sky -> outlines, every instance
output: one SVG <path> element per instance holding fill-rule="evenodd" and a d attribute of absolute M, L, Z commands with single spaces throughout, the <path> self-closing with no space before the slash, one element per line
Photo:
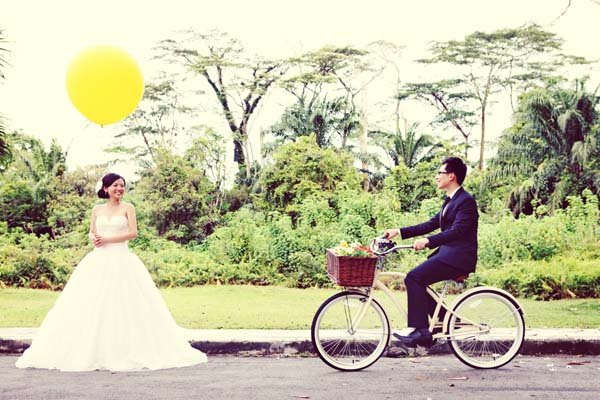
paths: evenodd
<path fill-rule="evenodd" d="M 11 129 L 19 129 L 48 143 L 54 138 L 68 151 L 67 165 L 69 169 L 104 162 L 110 159 L 102 150 L 114 143 L 113 135 L 119 131 L 118 124 L 101 128 L 85 120 L 70 103 L 65 88 L 66 70 L 72 59 L 85 48 L 99 44 L 108 44 L 122 48 L 136 59 L 146 80 L 156 77 L 161 67 L 153 57 L 152 49 L 158 41 L 172 36 L 174 31 L 189 28 L 199 31 L 216 28 L 240 39 L 246 48 L 265 57 L 283 57 L 318 48 L 326 44 L 362 46 L 377 40 L 386 40 L 406 47 L 404 55 L 408 63 L 403 64 L 402 79 L 408 81 L 426 79 L 418 65 L 408 61 L 425 55 L 429 42 L 459 39 L 477 30 L 490 31 L 535 22 L 565 39 L 564 51 L 594 60 L 600 60 L 600 2 L 592 0 L 574 0 L 566 14 L 556 20 L 568 4 L 568 0 L 422 0 L 418 1 L 384 0 L 305 0 L 301 1 L 245 0 L 198 1 L 110 0 L 97 1 L 77 0 L 0 0 L 0 26 L 9 42 L 3 45 L 10 50 L 9 65 L 5 70 L 6 80 L 0 83 L 0 110 Z M 488 119 L 492 137 L 497 136 L 510 124 L 510 110 L 500 104 L 493 107 Z M 261 129 L 271 124 L 276 113 L 265 110 L 251 126 L 251 137 L 256 138 Z M 391 92 L 369 92 L 370 107 L 374 109 L 378 97 L 389 97 Z M 590 70 L 592 81 L 590 87 L 600 84 L 600 73 L 597 66 Z M 111 165 L 113 171 L 129 174 L 133 171 L 131 165 Z M 214 102 L 214 98 L 205 96 L 203 101 Z M 224 124 L 219 118 L 210 124 Z"/>

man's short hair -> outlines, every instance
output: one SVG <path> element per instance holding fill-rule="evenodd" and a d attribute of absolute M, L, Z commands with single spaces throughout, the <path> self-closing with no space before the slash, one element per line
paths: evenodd
<path fill-rule="evenodd" d="M 467 167 L 461 158 L 455 157 L 450 157 L 445 159 L 441 164 L 446 165 L 446 172 L 454 173 L 457 179 L 458 184 L 461 186 L 466 176 Z"/>

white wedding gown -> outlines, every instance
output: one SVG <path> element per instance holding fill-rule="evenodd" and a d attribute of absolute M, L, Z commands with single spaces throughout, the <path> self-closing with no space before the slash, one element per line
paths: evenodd
<path fill-rule="evenodd" d="M 170 313 L 161 295 L 140 259 L 128 249 L 127 241 L 96 248 L 84 257 L 75 270 L 52 309 L 48 312 L 31 345 L 17 361 L 16 366 L 20 368 L 34 367 L 67 371 L 85 371 L 101 369 L 115 371 L 150 370 L 188 366 L 206 362 L 205 354 L 191 347 Z M 101 235 L 113 235 L 129 230 L 126 216 L 107 217 L 98 215 L 96 222 L 97 233 Z"/>

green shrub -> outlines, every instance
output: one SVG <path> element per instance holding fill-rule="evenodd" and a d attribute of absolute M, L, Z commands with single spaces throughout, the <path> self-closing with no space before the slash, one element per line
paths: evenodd
<path fill-rule="evenodd" d="M 548 261 L 522 261 L 500 268 L 478 270 L 474 278 L 469 280 L 470 286 L 475 283 L 496 286 L 500 287 L 518 296 L 532 297 L 542 300 L 547 300 L 574 297 L 600 297 L 600 263 L 599 259 L 589 260 L 583 260 L 579 258 L 561 256 Z"/>
<path fill-rule="evenodd" d="M 143 261 L 157 285 L 167 287 L 212 284 L 252 284 L 261 285 L 282 284 L 292 287 L 331 286 L 326 274 L 325 251 L 343 240 L 367 243 L 386 228 L 405 226 L 425 221 L 439 211 L 440 200 L 436 198 L 424 200 L 416 212 L 402 212 L 395 194 L 388 191 L 372 194 L 341 187 L 332 191 L 321 191 L 310 194 L 294 205 L 294 217 L 287 211 L 257 211 L 247 205 L 223 217 L 223 223 L 202 243 L 179 244 L 162 237 L 144 218 L 140 218 L 139 237 L 130 243 L 131 248 Z M 501 287 L 516 295 L 547 299 L 570 297 L 599 297 L 600 288 L 598 199 L 588 191 L 580 198 L 569 198 L 570 207 L 551 215 L 541 212 L 516 219 L 500 211 L 492 217 L 482 213 L 479 235 L 479 260 L 477 273 L 468 280 L 469 285 L 488 284 Z M 81 224 L 74 224 L 69 231 L 52 240 L 45 236 L 36 236 L 18 228 L 10 229 L 6 222 L 0 222 L 0 282 L 4 285 L 61 289 L 82 257 L 94 248 L 87 240 L 88 221 L 86 216 Z M 389 259 L 388 267 L 406 271 L 424 260 L 429 252 L 404 251 Z M 488 210 L 493 210 L 496 204 L 492 202 Z M 402 282 L 396 282 L 395 287 L 402 287 Z"/>

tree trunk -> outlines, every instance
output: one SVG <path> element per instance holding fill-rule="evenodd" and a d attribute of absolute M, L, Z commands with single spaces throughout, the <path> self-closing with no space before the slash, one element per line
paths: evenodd
<path fill-rule="evenodd" d="M 245 164 L 245 156 L 243 150 L 243 145 L 242 141 L 238 139 L 234 139 L 234 162 L 238 163 L 238 166 L 241 166 Z"/>
<path fill-rule="evenodd" d="M 485 137 L 485 107 L 482 107 L 481 114 L 481 134 L 480 149 L 479 166 L 479 170 L 483 170 L 484 157 Z"/>
<path fill-rule="evenodd" d="M 366 155 L 367 151 L 367 89 L 365 88 L 362 98 L 361 122 L 360 143 L 360 152 L 364 159 Z M 367 171 L 363 181 L 363 190 L 368 193 L 370 186 L 370 180 L 368 172 L 369 168 L 368 164 L 363 159 L 361 162 L 362 170 Z"/>

